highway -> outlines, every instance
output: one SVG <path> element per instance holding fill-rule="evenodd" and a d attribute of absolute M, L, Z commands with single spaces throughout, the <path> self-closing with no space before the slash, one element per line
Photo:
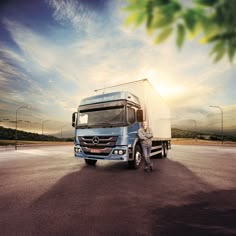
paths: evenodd
<path fill-rule="evenodd" d="M 230 235 L 236 235 L 236 148 L 224 146 L 173 145 L 166 159 L 153 159 L 154 169 L 152 173 L 145 173 L 142 168 L 138 170 L 128 170 L 126 163 L 120 162 L 98 161 L 95 167 L 85 165 L 84 161 L 73 157 L 73 146 L 62 146 L 40 147 L 0 152 L 0 235 L 84 235 L 88 236 L 113 235 Z"/>

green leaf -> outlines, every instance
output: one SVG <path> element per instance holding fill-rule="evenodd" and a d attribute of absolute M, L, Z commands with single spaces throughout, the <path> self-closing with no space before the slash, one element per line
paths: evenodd
<path fill-rule="evenodd" d="M 217 52 L 215 57 L 214 60 L 215 63 L 222 59 L 224 55 L 225 51 L 219 51 L 221 52 Z"/>
<path fill-rule="evenodd" d="M 149 28 L 151 27 L 153 20 L 153 6 L 152 1 L 148 1 L 146 7 L 146 14 L 147 16 L 146 27 Z"/>
<path fill-rule="evenodd" d="M 164 29 L 159 33 L 154 41 L 155 44 L 158 44 L 164 41 L 169 37 L 172 32 L 173 28 L 171 27 L 167 27 Z"/>
<path fill-rule="evenodd" d="M 231 62 L 233 62 L 236 48 L 234 47 L 235 46 L 230 43 L 228 46 L 227 51 L 230 63 Z"/>
<path fill-rule="evenodd" d="M 173 1 L 168 4 L 159 8 L 161 12 L 165 15 L 167 16 L 165 17 L 172 17 L 183 8 L 181 6 L 178 2 Z"/>
<path fill-rule="evenodd" d="M 140 25 L 145 21 L 146 17 L 145 13 L 146 12 L 143 11 L 139 12 L 136 16 L 136 24 L 134 25 L 139 26 Z"/>
<path fill-rule="evenodd" d="M 170 0 L 155 0 L 154 3 L 155 6 L 157 7 L 165 5 L 170 3 L 172 1 Z"/>
<path fill-rule="evenodd" d="M 132 23 L 136 22 L 137 17 L 137 13 L 136 12 L 131 14 L 125 19 L 124 25 L 125 24 L 126 25 L 130 25 Z"/>
<path fill-rule="evenodd" d="M 132 1 L 134 0 L 128 0 L 128 2 L 127 0 L 128 4 L 122 8 L 122 10 L 131 12 L 138 11 L 141 9 L 145 9 L 147 3 L 146 0 L 138 0 Z"/>
<path fill-rule="evenodd" d="M 176 43 L 179 49 L 180 48 L 181 48 L 183 44 L 185 37 L 186 33 L 185 28 L 183 25 L 184 24 L 178 24 L 177 27 L 177 36 Z"/>
<path fill-rule="evenodd" d="M 157 20 L 156 18 L 154 23 L 153 21 L 153 27 L 158 28 L 165 27 L 173 23 L 174 22 L 173 18 L 164 16 L 161 16 L 163 17 L 159 17 Z"/>
<path fill-rule="evenodd" d="M 214 22 L 210 19 L 205 16 L 202 15 L 201 17 L 200 15 L 198 16 L 199 22 L 200 22 L 205 33 L 210 34 L 211 34 L 211 32 L 215 30 L 216 26 Z"/>
<path fill-rule="evenodd" d="M 196 22 L 195 14 L 194 10 L 190 9 L 186 11 L 183 15 L 184 20 L 187 27 L 191 32 L 193 32 L 195 28 Z"/>
<path fill-rule="evenodd" d="M 223 41 L 219 41 L 215 43 L 212 48 L 210 52 L 210 56 L 211 55 L 218 52 L 218 51 L 222 51 L 222 50 L 224 47 L 224 42 Z"/>
<path fill-rule="evenodd" d="M 225 45 L 223 41 L 218 41 L 213 47 L 210 53 L 210 55 L 216 54 L 215 55 L 214 61 L 215 63 L 218 62 L 224 55 L 226 50 Z"/>
<path fill-rule="evenodd" d="M 206 6 L 210 6 L 208 7 L 212 6 L 218 2 L 218 0 L 194 0 L 194 3 Z"/>
<path fill-rule="evenodd" d="M 122 8 L 124 11 L 135 11 L 139 9 L 137 5 L 130 5 L 132 4 L 129 5 Z"/>

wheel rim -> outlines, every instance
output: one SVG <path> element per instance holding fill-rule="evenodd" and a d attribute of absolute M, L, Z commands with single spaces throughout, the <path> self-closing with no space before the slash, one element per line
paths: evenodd
<path fill-rule="evenodd" d="M 139 166 L 141 162 L 142 158 L 141 153 L 140 152 L 136 152 L 135 158 L 136 166 Z"/>

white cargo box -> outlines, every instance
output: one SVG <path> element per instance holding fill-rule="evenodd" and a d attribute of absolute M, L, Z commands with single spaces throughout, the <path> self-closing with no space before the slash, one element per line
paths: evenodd
<path fill-rule="evenodd" d="M 134 94 L 139 98 L 142 108 L 144 112 L 144 119 L 148 122 L 148 126 L 152 129 L 154 135 L 154 139 L 167 140 L 171 140 L 171 120 L 170 111 L 168 106 L 155 88 L 149 81 L 148 79 L 140 80 L 119 85 L 103 88 L 105 89 L 98 90 L 104 93 L 119 91 L 127 91 Z"/>

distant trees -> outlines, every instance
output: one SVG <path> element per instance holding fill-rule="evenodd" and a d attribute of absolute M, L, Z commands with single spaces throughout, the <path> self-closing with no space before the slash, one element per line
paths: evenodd
<path fill-rule="evenodd" d="M 22 131 L 18 130 L 17 133 L 17 139 L 20 140 L 40 141 L 59 141 L 62 139 L 53 136 L 47 135 L 39 135 L 38 133 L 34 133 Z M 5 140 L 14 140 L 15 138 L 15 129 L 7 128 L 3 128 L 5 127 L 0 126 L 0 139 Z"/>
<path fill-rule="evenodd" d="M 200 43 L 206 43 L 212 45 L 211 48 L 210 55 L 214 57 L 214 62 L 217 62 L 227 55 L 230 62 L 233 62 L 236 49 L 236 0 L 194 0 L 190 1 L 166 0 L 127 0 L 127 5 L 125 9 L 129 14 L 125 21 L 126 26 L 132 24 L 137 27 L 144 23 L 145 23 L 148 34 L 154 37 L 153 41 L 157 44 L 165 41 L 171 34 L 175 33 L 176 43 L 177 47 L 181 48 L 183 45 L 187 37 L 193 38 L 197 36 L 201 36 Z"/>

